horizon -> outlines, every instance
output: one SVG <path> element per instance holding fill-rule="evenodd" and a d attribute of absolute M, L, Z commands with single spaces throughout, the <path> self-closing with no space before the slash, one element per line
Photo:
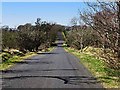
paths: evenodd
<path fill-rule="evenodd" d="M 17 27 L 15 26 L 23 25 L 27 23 L 29 23 L 34 24 L 37 18 L 41 18 L 42 21 L 53 22 L 54 22 L 61 25 L 70 26 L 70 20 L 74 17 L 80 18 L 79 17 L 78 9 L 82 11 L 82 10 L 86 9 L 87 5 L 86 6 L 84 2 L 3 2 L 2 5 L 2 26 L 6 25 L 12 28 Z"/>

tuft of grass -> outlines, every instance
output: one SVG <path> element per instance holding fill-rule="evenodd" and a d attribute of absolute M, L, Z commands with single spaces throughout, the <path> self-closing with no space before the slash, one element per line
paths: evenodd
<path fill-rule="evenodd" d="M 106 88 L 118 88 L 119 84 L 119 79 L 120 71 L 115 70 L 108 67 L 107 67 L 105 63 L 102 59 L 98 58 L 95 56 L 84 52 L 82 53 L 78 50 L 76 50 L 72 48 L 65 47 L 65 49 L 66 51 L 71 53 L 79 58 L 81 63 L 83 63 L 83 64 L 87 69 L 88 67 L 88 69 L 98 80 L 99 81 L 100 81 L 102 85 Z"/>

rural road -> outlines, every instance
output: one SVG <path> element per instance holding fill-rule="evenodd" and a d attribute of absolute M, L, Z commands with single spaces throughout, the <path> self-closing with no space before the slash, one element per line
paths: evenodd
<path fill-rule="evenodd" d="M 2 72 L 3 79 L 3 83 L 2 84 L 3 88 L 102 88 L 102 86 L 91 74 L 79 61 L 81 61 L 74 56 L 68 53 L 61 47 L 61 43 L 58 43 L 58 45 L 52 52 L 46 53 L 41 53 L 37 55 L 27 59 L 19 63 L 15 63 L 17 64 L 13 67 L 7 70 Z M 59 42 L 61 42 L 60 40 Z"/>

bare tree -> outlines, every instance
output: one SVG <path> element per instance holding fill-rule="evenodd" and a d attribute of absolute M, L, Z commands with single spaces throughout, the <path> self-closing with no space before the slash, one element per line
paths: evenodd
<path fill-rule="evenodd" d="M 115 3 L 117 2 L 99 2 L 99 1 L 96 3 L 87 3 L 87 4 L 89 8 L 89 10 L 82 12 L 80 12 L 81 19 L 83 20 L 85 24 L 91 27 L 92 27 L 93 30 L 97 32 L 97 33 L 100 37 L 101 43 L 104 49 L 104 51 L 106 51 L 105 49 L 108 48 L 114 51 L 114 54 L 118 56 L 117 58 L 119 59 L 115 60 L 116 63 L 114 63 L 114 61 L 109 55 L 109 64 L 110 64 L 116 67 L 117 68 L 119 68 L 119 65 L 116 65 L 118 62 L 120 58 L 120 48 L 119 50 L 120 44 L 119 46 L 120 38 L 120 27 L 119 29 L 120 23 L 119 24 L 120 18 L 120 4 L 119 2 Z"/>

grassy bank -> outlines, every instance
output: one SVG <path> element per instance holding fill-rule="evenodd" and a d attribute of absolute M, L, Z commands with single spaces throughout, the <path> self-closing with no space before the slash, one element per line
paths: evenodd
<path fill-rule="evenodd" d="M 3 61 L 0 65 L 0 70 L 5 70 L 9 68 L 15 64 L 15 63 L 20 62 L 29 57 L 36 55 L 36 53 L 32 52 L 28 52 L 30 53 L 27 53 L 23 56 L 21 56 L 15 55 L 10 58 L 4 62 Z M 1 59 L 2 59 L 2 58 L 1 57 Z"/>
<path fill-rule="evenodd" d="M 80 57 L 80 62 L 82 62 L 87 69 L 88 67 L 88 69 L 98 80 L 99 81 L 100 81 L 105 88 L 118 88 L 119 84 L 119 79 L 120 71 L 115 70 L 111 69 L 106 66 L 105 62 L 103 62 L 103 60 L 93 55 L 89 54 L 85 52 L 82 52 L 82 53 L 78 50 L 76 50 L 72 48 L 65 47 L 65 49 L 66 51 L 71 53 L 78 57 L 79 59 Z"/>
<path fill-rule="evenodd" d="M 36 53 L 38 52 L 29 52 L 21 56 L 17 54 L 12 55 L 8 53 L 2 53 L 1 52 L 0 57 L 2 61 L 2 54 L 6 54 L 7 59 L 5 59 L 7 60 L 1 63 L 0 64 L 0 70 L 5 70 L 13 66 L 14 64 L 15 66 L 15 63 L 23 61 L 23 60 L 31 57 L 38 54 Z M 53 50 L 54 48 L 55 47 L 51 47 L 47 49 L 47 52 L 49 52 Z M 45 50 L 41 51 L 44 52 L 44 51 Z M 9 57 L 9 58 L 8 59 L 8 57 Z"/>

